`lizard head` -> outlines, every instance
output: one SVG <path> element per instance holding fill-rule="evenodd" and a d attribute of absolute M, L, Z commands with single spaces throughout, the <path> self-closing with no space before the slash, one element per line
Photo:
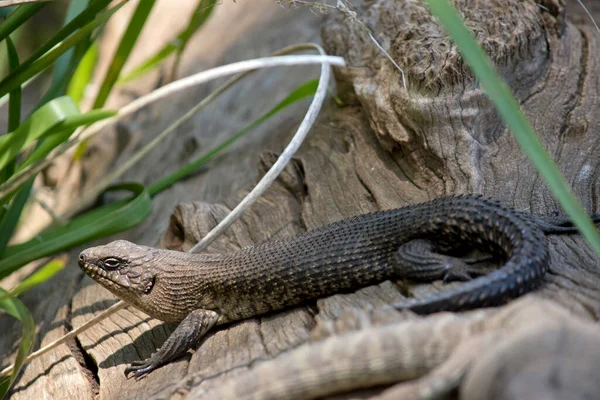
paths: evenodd
<path fill-rule="evenodd" d="M 81 252 L 79 256 L 79 266 L 86 274 L 119 297 L 133 302 L 143 296 L 150 293 L 155 283 L 155 273 L 148 267 L 155 257 L 158 250 L 150 247 L 142 246 L 123 240 L 117 240 L 105 245 L 89 248 Z"/>
<path fill-rule="evenodd" d="M 177 322 L 183 320 L 190 312 L 198 307 L 199 300 L 196 295 L 203 290 L 191 280 L 187 278 L 198 274 L 198 266 L 191 268 L 181 268 L 187 264 L 190 254 L 176 251 L 162 250 L 156 248 L 138 245 L 124 240 L 118 240 L 105 245 L 89 248 L 81 252 L 79 258 L 79 266 L 90 277 L 110 291 L 116 296 L 153 317 L 165 321 Z M 189 271 L 191 275 L 186 276 Z"/>

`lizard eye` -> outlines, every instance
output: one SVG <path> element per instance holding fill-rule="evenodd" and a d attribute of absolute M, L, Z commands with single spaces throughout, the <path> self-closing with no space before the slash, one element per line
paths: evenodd
<path fill-rule="evenodd" d="M 121 264 L 120 260 L 119 260 L 115 258 L 108 258 L 104 260 L 103 263 L 105 267 L 110 269 L 114 269 L 118 268 Z"/>

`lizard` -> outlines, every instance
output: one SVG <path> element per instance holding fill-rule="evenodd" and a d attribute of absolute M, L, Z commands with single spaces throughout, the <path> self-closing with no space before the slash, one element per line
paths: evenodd
<path fill-rule="evenodd" d="M 545 234 L 577 232 L 569 220 L 561 217 L 539 217 L 509 208 L 496 201 L 475 194 L 442 197 L 420 204 L 360 215 L 330 224 L 293 237 L 270 241 L 226 254 L 193 254 L 138 245 L 122 240 L 86 249 L 79 254 L 79 266 L 88 275 L 125 302 L 160 320 L 180 323 L 160 349 L 147 359 L 133 362 L 125 371 L 126 377 L 132 374 L 139 378 L 182 355 L 215 326 L 299 305 L 308 300 L 350 291 L 391 279 L 408 279 L 420 281 L 473 279 L 460 286 L 420 299 L 404 300 L 393 305 L 396 309 L 409 309 L 418 313 L 430 313 L 444 310 L 455 311 L 502 304 L 539 286 L 550 262 Z M 469 260 L 464 261 L 448 254 L 465 246 L 484 251 L 505 261 L 502 267 L 484 276 Z M 593 215 L 594 222 L 600 222 L 600 215 Z"/>
<path fill-rule="evenodd" d="M 440 313 L 416 320 L 402 320 L 378 326 L 374 312 L 382 310 L 357 311 L 351 316 L 374 324 L 358 329 L 335 334 L 320 341 L 291 350 L 272 360 L 257 363 L 216 386 L 199 385 L 191 389 L 186 398 L 208 400 L 309 400 L 376 386 L 394 384 L 372 399 L 381 400 L 403 399 L 410 400 L 441 399 L 460 387 L 460 398 L 466 400 L 528 398 L 543 392 L 549 398 L 555 398 L 551 394 L 561 393 L 569 398 L 593 398 L 584 396 L 598 392 L 595 367 L 600 359 L 598 324 L 573 317 L 570 312 L 552 301 L 526 296 L 501 309 L 478 310 L 463 314 Z M 533 393 L 531 385 L 533 381 L 537 384 Z M 576 391 L 582 397 L 573 397 Z"/>

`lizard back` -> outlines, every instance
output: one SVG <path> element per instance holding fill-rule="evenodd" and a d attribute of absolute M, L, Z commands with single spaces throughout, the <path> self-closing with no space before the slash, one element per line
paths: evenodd
<path fill-rule="evenodd" d="M 443 310 L 456 310 L 498 304 L 532 289 L 539 284 L 548 267 L 548 255 L 544 232 L 530 220 L 494 201 L 477 196 L 455 196 L 439 198 L 430 202 L 361 215 L 318 228 L 294 237 L 271 241 L 220 256 L 190 255 L 190 262 L 206 272 L 189 277 L 200 281 L 202 297 L 200 307 L 215 309 L 224 316 L 222 322 L 240 319 L 299 304 L 307 300 L 351 291 L 390 279 L 401 278 L 408 274 L 405 264 L 400 268 L 394 261 L 394 256 L 400 245 L 415 239 L 428 239 L 444 247 L 452 247 L 456 242 L 491 253 L 506 260 L 504 266 L 490 274 L 465 283 L 456 289 L 444 291 L 421 300 L 408 300 L 395 306 L 425 313 Z"/>

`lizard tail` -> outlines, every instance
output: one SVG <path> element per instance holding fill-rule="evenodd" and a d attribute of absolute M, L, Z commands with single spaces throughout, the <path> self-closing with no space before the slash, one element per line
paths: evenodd
<path fill-rule="evenodd" d="M 409 310 L 421 314 L 426 314 L 441 311 L 458 311 L 476 308 L 501 305 L 540 286 L 549 267 L 549 255 L 544 226 L 540 226 L 538 218 L 508 210 L 497 202 L 482 198 L 478 200 L 486 209 L 484 213 L 474 213 L 469 207 L 472 200 L 471 196 L 462 196 L 444 204 L 449 204 L 448 209 L 443 210 L 443 215 L 451 215 L 451 218 L 428 218 L 432 232 L 439 231 L 456 240 L 460 240 L 480 248 L 488 247 L 494 253 L 505 253 L 507 260 L 503 266 L 489 274 L 479 277 L 454 288 L 446 290 L 418 299 L 405 299 L 392 305 L 397 310 Z M 573 229 L 558 223 L 548 219 L 546 227 Z"/>

